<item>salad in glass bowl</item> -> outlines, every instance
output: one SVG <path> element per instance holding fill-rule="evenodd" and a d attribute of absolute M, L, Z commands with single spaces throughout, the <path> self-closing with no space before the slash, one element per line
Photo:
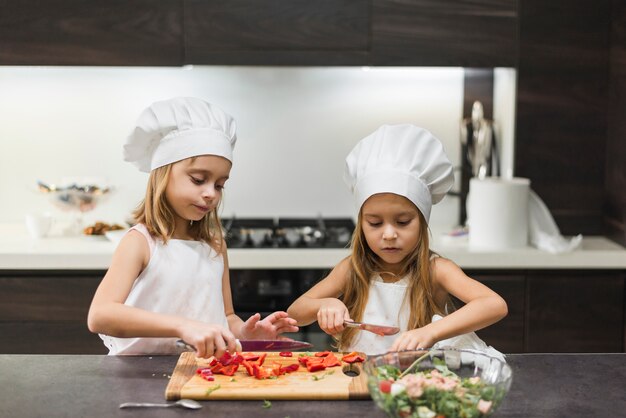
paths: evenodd
<path fill-rule="evenodd" d="M 504 361 L 481 352 L 464 349 L 443 348 L 424 351 L 412 351 L 394 352 L 368 357 L 364 365 L 368 378 L 368 389 L 375 403 L 391 417 L 438 418 L 473 418 L 489 416 L 496 410 L 508 392 L 512 381 L 512 370 Z"/>

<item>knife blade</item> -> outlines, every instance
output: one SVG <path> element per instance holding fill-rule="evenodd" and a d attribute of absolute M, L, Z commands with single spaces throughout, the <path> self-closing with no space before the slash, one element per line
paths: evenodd
<path fill-rule="evenodd" d="M 292 351 L 311 348 L 313 345 L 307 342 L 292 340 L 237 340 L 237 351 L 242 351 L 246 352 L 253 351 Z M 194 347 L 182 340 L 178 340 L 176 343 L 177 346 L 186 350 L 196 351 Z"/>
<path fill-rule="evenodd" d="M 362 323 L 351 321 L 344 321 L 344 326 L 352 328 L 357 328 L 374 333 L 380 336 L 395 335 L 401 330 L 398 327 L 381 325 L 376 325 L 372 324 Z"/>

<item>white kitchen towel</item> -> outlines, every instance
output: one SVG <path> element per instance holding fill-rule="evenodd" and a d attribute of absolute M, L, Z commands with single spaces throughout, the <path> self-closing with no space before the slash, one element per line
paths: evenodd
<path fill-rule="evenodd" d="M 441 349 L 449 347 L 457 349 L 469 349 L 482 352 L 492 357 L 505 361 L 505 356 L 500 352 L 491 346 L 489 346 L 473 332 L 468 333 L 442 340 L 433 345 L 433 349 Z M 441 315 L 434 315 L 431 322 L 435 322 L 443 318 Z M 467 363 L 464 359 L 463 363 Z"/>
<path fill-rule="evenodd" d="M 540 197 L 531 189 L 529 199 L 529 218 L 528 222 L 529 226 L 529 236 L 530 244 L 539 249 L 553 254 L 557 254 L 570 252 L 578 248 L 582 242 L 582 235 L 580 234 L 569 239 L 563 237 L 560 233 L 560 231 L 549 210 Z"/>

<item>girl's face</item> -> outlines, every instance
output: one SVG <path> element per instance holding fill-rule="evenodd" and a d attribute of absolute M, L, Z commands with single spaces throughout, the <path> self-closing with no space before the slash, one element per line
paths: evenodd
<path fill-rule="evenodd" d="M 198 221 L 219 205 L 225 183 L 229 176 L 232 163 L 223 157 L 212 155 L 204 155 L 176 162 L 172 165 L 165 193 L 168 202 L 177 217 L 177 226 L 183 222 L 187 224 L 191 221 Z"/>
<path fill-rule="evenodd" d="M 418 210 L 415 205 L 405 197 L 390 193 L 381 193 L 369 197 L 362 206 L 361 210 L 362 222 L 361 226 L 368 246 L 381 260 L 381 266 L 388 271 L 397 274 L 403 260 L 414 251 L 418 244 L 421 225 Z"/>

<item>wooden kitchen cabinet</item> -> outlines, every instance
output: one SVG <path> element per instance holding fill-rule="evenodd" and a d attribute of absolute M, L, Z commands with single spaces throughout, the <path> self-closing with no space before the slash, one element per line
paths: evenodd
<path fill-rule="evenodd" d="M 525 353 L 524 341 L 525 283 L 525 276 L 521 274 L 512 274 L 509 272 L 490 272 L 489 274 L 468 272 L 469 276 L 484 284 L 499 294 L 507 302 L 508 310 L 508 315 L 503 319 L 495 324 L 481 330 L 477 331 L 477 335 L 489 345 L 504 353 Z"/>
<path fill-rule="evenodd" d="M 620 272 L 601 272 L 559 271 L 555 272 L 535 272 L 528 275 L 526 317 L 526 352 L 624 352 L 623 334 L 624 330 L 624 274 Z"/>
<path fill-rule="evenodd" d="M 276 65 L 367 65 L 367 51 L 369 47 L 369 35 L 370 13 L 369 0 L 292 0 L 288 1 L 266 0 L 184 0 L 185 64 L 241 64 Z"/>
<path fill-rule="evenodd" d="M 515 67 L 517 63 L 518 21 L 518 0 L 479 0 L 475 1 L 459 0 L 446 1 L 430 0 L 372 0 L 372 28 L 371 65 L 495 67 L 501 66 Z"/>
<path fill-rule="evenodd" d="M 57 272 L 19 272 L 0 272 L 0 336 L 0 353 L 19 354 L 104 354 L 108 351 L 98 336 L 90 332 L 87 327 L 87 313 L 95 291 L 105 272 L 92 271 L 86 272 L 67 271 Z"/>
<path fill-rule="evenodd" d="M 94 2 L 89 0 L 48 0 L 44 1 L 26 0 L 0 0 L 0 65 L 44 65 L 161 66 L 179 66 L 183 64 L 182 0 L 111 0 Z"/>

